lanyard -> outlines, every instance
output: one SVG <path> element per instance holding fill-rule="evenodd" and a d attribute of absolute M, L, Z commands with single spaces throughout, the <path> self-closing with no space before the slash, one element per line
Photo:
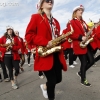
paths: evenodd
<path fill-rule="evenodd" d="M 49 18 L 51 19 L 48 19 L 51 29 L 52 33 L 52 39 L 55 39 L 56 38 L 54 28 L 53 21 L 53 17 Z"/>

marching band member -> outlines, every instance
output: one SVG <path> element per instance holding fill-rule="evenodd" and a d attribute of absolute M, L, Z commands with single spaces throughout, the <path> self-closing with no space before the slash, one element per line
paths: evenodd
<path fill-rule="evenodd" d="M 65 51 L 64 49 L 64 54 L 66 58 L 67 53 L 66 55 L 66 51 L 69 55 L 69 67 L 74 68 L 76 66 L 73 66 L 77 64 L 76 61 L 77 56 L 75 55 L 74 55 L 73 51 L 73 47 L 72 40 L 68 37 L 67 36 L 66 42 L 63 43 Z M 66 27 L 66 29 L 64 29 L 62 33 L 65 34 L 69 31 L 68 30 Z M 68 21 L 67 26 L 68 28 L 68 25 L 70 25 Z"/>
<path fill-rule="evenodd" d="M 82 5 L 78 6 L 73 9 L 72 20 L 70 22 L 71 26 L 72 25 L 74 32 L 69 36 L 73 41 L 73 46 L 74 54 L 78 56 L 81 63 L 80 71 L 76 74 L 81 77 L 81 84 L 86 86 L 88 87 L 92 85 L 87 81 L 86 76 L 86 72 L 94 63 L 94 59 L 93 54 L 90 48 L 90 46 L 89 44 L 86 48 L 82 48 L 80 45 L 80 42 L 84 41 L 84 43 L 87 39 L 86 34 L 88 32 L 88 28 L 86 23 L 85 22 L 82 17 L 82 15 L 84 11 L 84 7 Z M 68 29 L 70 30 L 70 26 Z"/>
<path fill-rule="evenodd" d="M 6 67 L 3 60 L 2 61 L 2 57 L 0 57 L 0 64 L 3 72 L 4 80 L 5 82 L 9 82 L 11 80 L 9 80 L 7 72 Z M 2 78 L 1 77 L 1 79 L 2 79 Z"/>
<path fill-rule="evenodd" d="M 7 72 L 6 67 L 2 58 L 2 49 L 0 47 L 0 64 L 3 72 L 4 80 L 5 82 L 9 82 L 11 80 L 9 80 Z M 1 79 L 2 81 L 2 76 Z"/>
<path fill-rule="evenodd" d="M 2 82 L 1 72 L 0 75 L 0 82 Z M 0 52 L 0 61 L 1 59 L 2 56 L 1 51 Z"/>
<path fill-rule="evenodd" d="M 52 43 L 50 40 L 54 39 L 55 37 L 59 36 L 60 32 L 60 26 L 58 21 L 54 18 L 53 17 L 51 13 L 52 7 L 53 9 L 54 0 L 39 0 L 38 6 L 38 12 L 37 14 L 33 14 L 31 19 L 29 23 L 27 28 L 25 37 L 29 45 L 35 44 L 37 48 L 37 46 L 44 46 L 49 48 L 52 47 L 53 44 Z M 63 50 L 60 51 L 49 55 L 45 57 L 40 57 L 40 55 L 39 55 L 36 47 L 36 53 L 34 65 L 34 70 L 37 71 L 43 71 L 47 79 L 47 83 L 45 84 L 41 84 L 40 86 L 42 90 L 43 94 L 44 97 L 49 99 L 50 100 L 54 100 L 55 98 L 55 88 L 56 84 L 61 82 L 62 80 L 62 68 L 65 72 L 67 70 L 67 66 L 64 58 L 63 51 Z"/>
<path fill-rule="evenodd" d="M 93 39 L 94 40 L 90 42 L 91 48 L 92 51 L 95 56 L 96 53 L 98 48 L 97 44 L 98 40 L 97 37 L 96 33 L 97 35 L 96 28 L 97 26 L 94 27 L 94 22 L 93 24 L 92 20 L 91 22 L 87 23 L 88 27 L 88 31 L 89 29 L 90 31 L 93 26 L 94 28 L 92 32 L 91 35 L 91 36 Z"/>
<path fill-rule="evenodd" d="M 98 26 L 95 28 L 96 37 L 97 37 L 97 49 L 100 50 L 100 21 L 98 23 L 95 23 Z M 100 55 L 99 55 L 95 58 L 95 62 L 97 62 L 98 60 L 100 60 Z M 99 24 L 98 23 L 99 23 Z M 97 24 L 98 24 L 98 25 Z"/>
<path fill-rule="evenodd" d="M 15 35 L 18 37 L 20 44 L 20 50 L 19 48 L 18 53 L 20 56 L 20 67 L 21 71 L 24 71 L 23 66 L 25 62 L 24 49 L 25 49 L 23 39 L 19 36 L 19 32 L 17 31 L 15 31 Z"/>
<path fill-rule="evenodd" d="M 29 44 L 28 44 L 26 40 L 25 40 L 24 44 L 25 48 L 25 53 L 27 56 L 27 60 L 29 68 L 30 66 L 30 62 L 31 52 L 31 48 Z"/>
<path fill-rule="evenodd" d="M 18 88 L 17 83 L 17 77 L 19 73 L 19 62 L 20 58 L 18 52 L 19 48 L 20 50 L 19 42 L 18 38 L 15 36 L 14 31 L 12 27 L 8 26 L 6 32 L 2 38 L 1 36 L 0 44 L 2 44 L 2 46 L 0 48 L 2 48 L 2 57 L 6 66 L 7 66 L 9 72 L 9 76 L 11 81 L 12 87 L 13 89 L 17 89 Z M 13 67 L 15 70 L 15 75 L 13 78 Z"/>

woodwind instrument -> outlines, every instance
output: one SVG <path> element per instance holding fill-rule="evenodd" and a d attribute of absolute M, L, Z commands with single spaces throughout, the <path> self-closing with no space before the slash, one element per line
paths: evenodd
<path fill-rule="evenodd" d="M 62 35 L 58 37 L 53 40 L 51 40 L 52 44 L 52 47 L 51 48 L 40 46 L 38 48 L 38 52 L 41 57 L 44 57 L 49 55 L 55 52 L 57 52 L 61 50 L 62 48 L 60 44 L 65 41 L 64 39 L 68 36 L 72 34 L 74 31 L 71 25 L 70 24 L 71 30 L 72 31 L 65 33 L 67 34 L 62 34 Z"/>
<path fill-rule="evenodd" d="M 94 25 L 88 32 L 87 34 L 86 32 L 86 40 L 85 41 L 81 41 L 80 44 L 81 49 L 82 48 L 86 48 L 89 43 L 93 41 L 93 35 L 91 38 L 90 36 L 92 32 L 95 27 L 100 24 L 100 22 L 98 22 L 97 25 Z"/>

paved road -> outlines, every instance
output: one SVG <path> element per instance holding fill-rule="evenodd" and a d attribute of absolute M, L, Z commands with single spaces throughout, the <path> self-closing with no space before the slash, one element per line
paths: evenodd
<path fill-rule="evenodd" d="M 56 87 L 56 100 L 100 100 L 100 66 L 100 62 L 97 63 L 97 66 L 93 66 L 89 69 L 87 73 L 87 77 L 88 81 L 92 84 L 92 86 L 87 88 L 87 87 L 81 85 L 80 83 L 80 79 L 76 74 L 77 71 L 79 71 L 79 68 L 80 64 L 78 59 L 77 58 L 78 66 L 77 64 L 75 68 L 68 68 L 68 70 L 67 72 L 63 72 L 63 81 L 59 84 Z M 33 69 L 33 63 L 29 68 L 27 64 L 25 64 L 24 67 L 25 71 L 19 75 L 18 79 L 19 85 L 19 89 L 15 90 L 14 91 L 11 87 L 11 83 L 9 82 L 1 82 L 0 85 L 0 100 L 46 100 L 42 95 L 42 91 L 40 90 L 39 85 L 46 82 L 46 79 L 41 80 L 38 76 L 38 72 L 34 72 Z M 33 62 L 31 58 L 31 63 Z"/>

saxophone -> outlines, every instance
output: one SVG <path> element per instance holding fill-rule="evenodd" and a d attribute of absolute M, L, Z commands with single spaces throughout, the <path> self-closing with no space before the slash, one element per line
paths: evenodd
<path fill-rule="evenodd" d="M 81 41 L 80 44 L 81 49 L 82 48 L 86 48 L 89 43 L 93 41 L 94 34 L 91 38 L 90 35 L 95 27 L 100 24 L 100 22 L 98 22 L 98 24 L 93 26 L 88 32 L 87 34 L 86 32 L 86 40 L 85 41 Z"/>
<path fill-rule="evenodd" d="M 7 35 L 8 38 L 10 39 L 11 43 L 4 44 L 0 44 L 0 46 L 6 48 L 7 51 L 10 51 L 12 46 L 14 45 L 14 41 L 11 36 Z"/>
<path fill-rule="evenodd" d="M 7 37 L 10 39 L 11 43 L 9 43 L 9 44 L 6 48 L 7 51 L 11 51 L 12 46 L 14 45 L 14 41 L 12 37 L 10 36 Z"/>
<path fill-rule="evenodd" d="M 65 37 L 67 37 L 73 33 L 74 31 L 71 25 L 70 24 L 71 30 L 72 31 L 65 33 L 67 34 L 62 34 L 62 35 L 58 37 L 53 40 L 51 40 L 52 44 L 52 47 L 51 48 L 40 46 L 38 48 L 38 52 L 39 56 L 44 57 L 45 57 L 55 52 L 59 52 L 62 48 L 60 44 L 66 40 L 63 40 L 67 38 Z"/>

